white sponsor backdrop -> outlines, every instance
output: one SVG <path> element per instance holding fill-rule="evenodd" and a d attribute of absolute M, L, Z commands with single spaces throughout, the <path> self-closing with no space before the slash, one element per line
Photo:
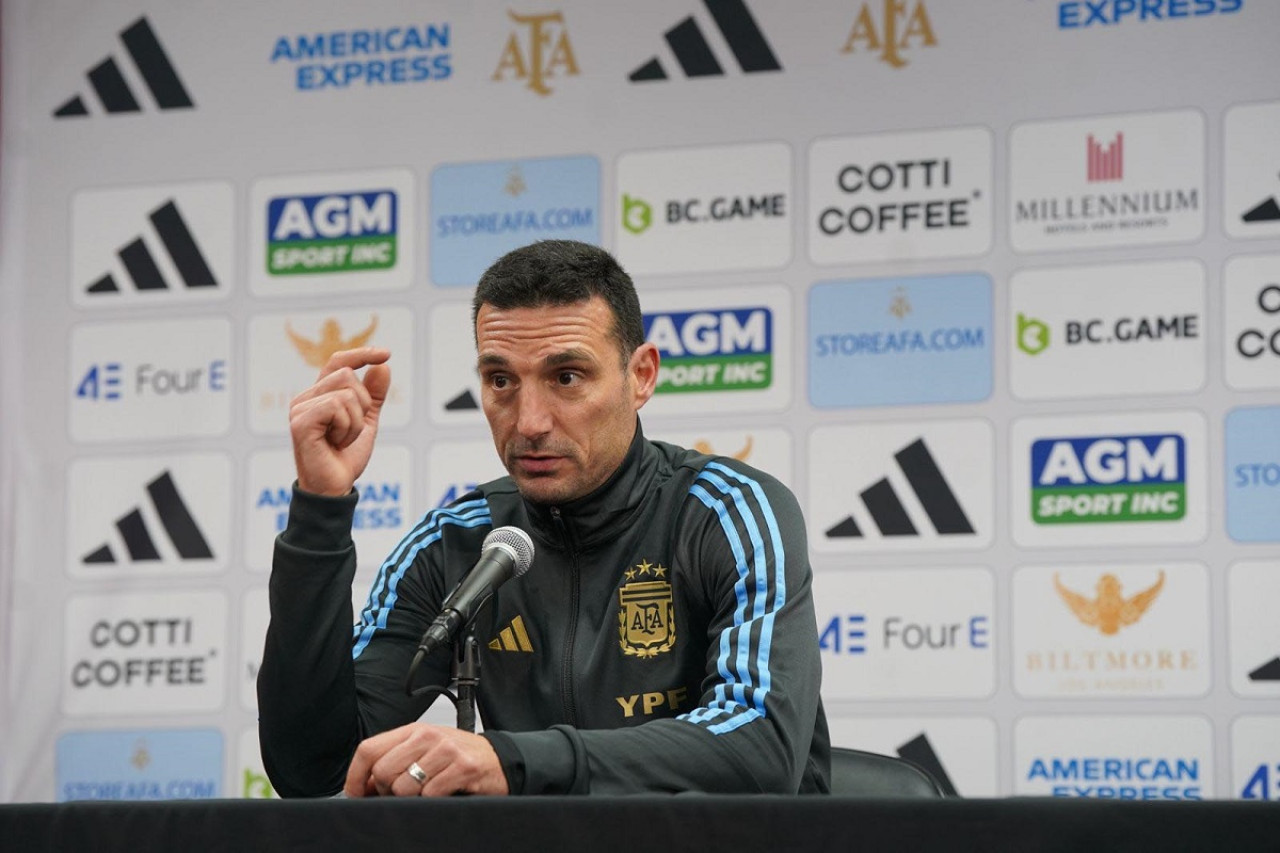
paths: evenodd
<path fill-rule="evenodd" d="M 1280 5 L 1258 0 L 1155 2 L 873 0 L 508 4 L 238 0 L 207 7 L 140 0 L 4 3 L 0 240 L 0 800 L 50 800 L 108 778 L 185 791 L 161 778 L 185 732 L 227 796 L 270 796 L 256 748 L 254 675 L 260 657 L 272 536 L 290 495 L 286 406 L 332 347 L 363 341 L 391 347 L 394 384 L 377 456 L 362 482 L 355 603 L 391 545 L 425 511 L 502 472 L 479 411 L 464 270 L 481 268 L 498 248 L 563 234 L 597 233 L 635 274 L 648 320 L 663 343 L 672 381 L 644 414 L 647 434 L 744 458 L 792 486 L 807 514 L 825 670 L 824 692 L 835 742 L 935 763 L 961 795 L 1280 797 L 1275 733 L 1280 715 L 1280 550 L 1278 442 L 1257 434 L 1228 449 L 1227 414 L 1247 408 L 1247 423 L 1280 424 L 1280 94 L 1274 79 Z M 689 18 L 719 68 L 695 77 L 663 34 Z M 75 778 L 69 752 L 101 735 L 132 762 Z M 861 387 L 832 370 L 811 375 L 815 315 Z M 431 175 L 446 164 L 474 164 L 485 180 L 430 197 Z M 712 6 L 750 31 L 748 12 L 762 42 L 720 30 Z M 991 375 L 942 380 L 956 357 Z"/>

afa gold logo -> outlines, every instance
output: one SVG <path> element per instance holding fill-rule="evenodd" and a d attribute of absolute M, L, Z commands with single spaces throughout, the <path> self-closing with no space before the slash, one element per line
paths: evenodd
<path fill-rule="evenodd" d="M 152 761 L 149 749 L 145 740 L 140 739 L 136 742 L 133 753 L 130 759 L 130 763 L 139 771 L 143 771 L 150 765 Z"/>
<path fill-rule="evenodd" d="M 893 294 L 889 308 L 889 313 L 898 319 L 903 320 L 908 315 L 912 313 L 912 307 L 908 297 L 906 288 L 898 286 L 893 289 Z"/>
<path fill-rule="evenodd" d="M 671 584 L 664 579 L 669 569 L 650 563 L 646 560 L 625 571 L 624 575 L 628 582 L 619 589 L 619 624 L 620 646 L 625 655 L 643 658 L 651 658 L 670 650 L 676 642 L 676 632 Z M 639 577 L 655 577 L 661 580 L 635 580 Z"/>
<path fill-rule="evenodd" d="M 847 54 L 857 53 L 859 49 L 871 53 L 879 53 L 879 59 L 894 68 L 901 68 L 910 63 L 900 53 L 915 47 L 932 47 L 938 44 L 924 0 L 917 0 L 909 10 L 907 0 L 883 0 L 879 22 L 873 10 L 873 1 L 863 3 L 841 52 Z"/>
<path fill-rule="evenodd" d="M 1126 599 L 1122 594 L 1122 585 L 1117 577 L 1110 573 L 1103 574 L 1095 586 L 1095 595 L 1092 599 L 1069 589 L 1062 584 L 1056 573 L 1054 579 L 1055 587 L 1059 595 L 1079 621 L 1087 626 L 1095 627 L 1104 635 L 1113 636 L 1123 627 L 1134 624 L 1139 621 L 1159 595 L 1165 580 L 1165 574 L 1161 570 L 1158 580 L 1150 587 Z"/>
<path fill-rule="evenodd" d="M 526 192 L 528 188 L 519 165 L 513 165 L 509 171 L 506 182 L 504 184 L 503 191 L 514 198 L 518 197 Z"/>
<path fill-rule="evenodd" d="M 491 80 L 502 81 L 511 78 L 526 81 L 526 87 L 542 96 L 550 95 L 553 91 L 546 81 L 558 75 L 577 77 L 579 70 L 561 11 L 536 15 L 521 15 L 509 11 L 508 16 L 520 27 L 510 35 Z"/>
<path fill-rule="evenodd" d="M 337 319 L 328 318 L 323 322 L 319 337 L 313 340 L 298 333 L 286 322 L 285 331 L 297 352 L 309 366 L 321 368 L 333 354 L 340 351 L 364 346 L 372 336 L 378 325 L 378 317 L 373 314 L 370 324 L 363 330 L 349 337 L 344 337 Z"/>

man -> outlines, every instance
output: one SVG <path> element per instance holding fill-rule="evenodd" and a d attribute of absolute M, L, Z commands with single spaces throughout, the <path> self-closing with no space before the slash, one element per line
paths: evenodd
<path fill-rule="evenodd" d="M 429 512 L 383 564 L 352 637 L 349 589 L 356 563 L 349 530 L 357 496 L 352 487 L 369 460 L 390 377 L 388 350 L 367 347 L 333 355 L 315 385 L 294 399 L 289 418 L 298 474 L 287 528 L 277 540 L 270 586 L 271 620 L 258 682 L 261 741 L 267 772 L 284 796 L 493 794 L 675 792 L 824 792 L 829 774 L 829 736 L 819 698 L 820 666 L 803 520 L 792 494 L 774 479 L 743 464 L 644 439 L 637 414 L 655 390 L 660 355 L 644 338 L 639 304 L 631 280 L 606 251 L 583 243 L 546 241 L 513 251 L 496 262 L 479 281 L 473 304 L 483 408 L 508 477 L 483 485 L 446 508 Z M 486 732 L 482 735 L 416 722 L 428 703 L 405 695 L 404 680 L 418 641 L 447 595 L 475 563 L 487 531 L 508 524 L 530 532 L 537 550 L 531 570 L 500 588 L 475 621 L 483 665 L 478 701 Z M 451 656 L 441 652 L 427 657 L 415 683 L 447 684 Z M 516 643 L 487 643 L 506 632 Z"/>

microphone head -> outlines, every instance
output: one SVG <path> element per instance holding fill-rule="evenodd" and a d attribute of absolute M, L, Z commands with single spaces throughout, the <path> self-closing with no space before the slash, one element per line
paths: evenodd
<path fill-rule="evenodd" d="M 494 546 L 503 546 L 515 556 L 515 562 L 512 577 L 518 577 L 524 574 L 531 566 L 534 556 L 534 546 L 532 540 L 526 532 L 514 526 L 503 526 L 492 530 L 486 537 L 482 545 L 482 552 Z"/>

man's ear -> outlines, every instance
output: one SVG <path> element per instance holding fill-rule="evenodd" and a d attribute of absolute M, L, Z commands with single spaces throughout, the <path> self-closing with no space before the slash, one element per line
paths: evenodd
<path fill-rule="evenodd" d="M 628 375 L 631 381 L 634 407 L 637 411 L 648 401 L 655 391 L 660 362 L 660 355 L 655 345 L 646 342 L 634 351 L 628 363 Z"/>

